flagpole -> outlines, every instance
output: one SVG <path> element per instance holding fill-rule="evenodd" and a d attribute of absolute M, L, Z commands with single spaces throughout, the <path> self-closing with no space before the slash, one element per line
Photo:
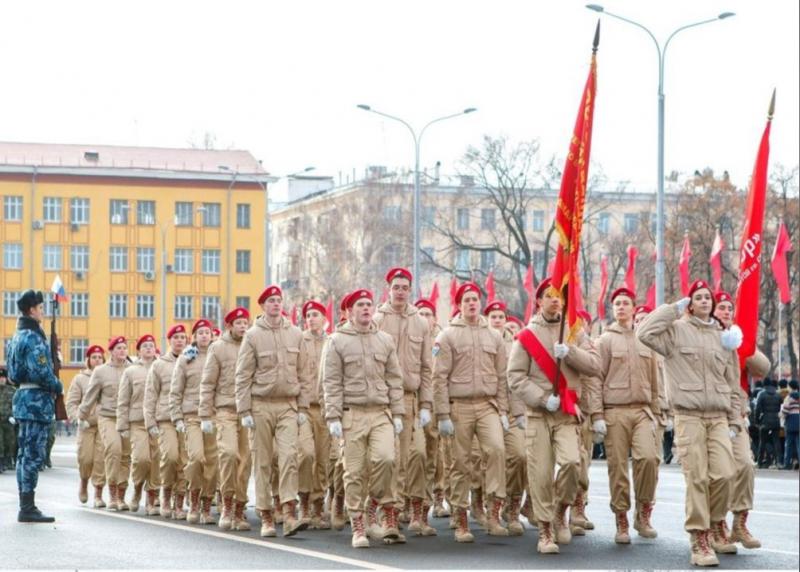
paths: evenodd
<path fill-rule="evenodd" d="M 778 361 L 778 366 L 777 371 L 778 379 L 780 379 L 782 372 L 782 309 L 782 305 L 780 298 L 780 293 L 778 293 Z"/>

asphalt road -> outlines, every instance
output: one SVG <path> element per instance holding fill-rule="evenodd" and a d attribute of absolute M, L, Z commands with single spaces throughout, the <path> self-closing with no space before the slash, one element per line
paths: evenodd
<path fill-rule="evenodd" d="M 77 500 L 78 475 L 74 465 L 74 442 L 65 438 L 54 450 L 54 468 L 42 472 L 36 504 L 58 518 L 54 525 L 21 525 L 16 523 L 17 495 L 13 473 L 0 474 L 0 569 L 413 569 L 688 569 L 688 537 L 683 531 L 683 479 L 679 466 L 662 466 L 653 522 L 659 533 L 658 539 L 648 540 L 634 536 L 632 545 L 622 546 L 613 543 L 614 521 L 608 506 L 608 484 L 605 464 L 597 461 L 592 465 L 589 514 L 597 529 L 561 548 L 561 555 L 543 556 L 536 553 L 537 532 L 527 527 L 525 536 L 513 538 L 490 537 L 473 525 L 477 541 L 471 545 L 456 544 L 444 518 L 431 520 L 440 536 L 423 538 L 410 537 L 407 545 L 386 546 L 375 542 L 369 550 L 351 549 L 349 527 L 342 531 L 306 531 L 291 539 L 261 539 L 258 535 L 258 523 L 251 508 L 247 511 L 254 531 L 232 533 L 220 531 L 216 526 L 189 525 L 139 514 L 117 513 L 83 507 Z M 798 512 L 798 472 L 757 471 L 755 509 L 748 524 L 765 546 L 759 550 L 740 549 L 737 556 L 720 556 L 722 569 L 797 569 L 800 562 Z"/>

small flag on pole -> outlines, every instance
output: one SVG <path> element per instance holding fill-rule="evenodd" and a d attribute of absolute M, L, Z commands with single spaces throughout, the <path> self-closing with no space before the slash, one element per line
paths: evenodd
<path fill-rule="evenodd" d="M 59 275 L 57 275 L 51 287 L 51 291 L 55 296 L 56 301 L 60 303 L 66 302 L 68 300 L 63 283 L 61 280 Z"/>

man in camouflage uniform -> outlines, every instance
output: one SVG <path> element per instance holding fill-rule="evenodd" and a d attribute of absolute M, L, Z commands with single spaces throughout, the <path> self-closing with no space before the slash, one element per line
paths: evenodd
<path fill-rule="evenodd" d="M 14 425 L 15 421 L 12 415 L 12 404 L 15 388 L 9 383 L 7 371 L 5 367 L 0 367 L 0 475 L 4 470 L 12 468 L 12 458 L 16 453 L 16 442 Z"/>

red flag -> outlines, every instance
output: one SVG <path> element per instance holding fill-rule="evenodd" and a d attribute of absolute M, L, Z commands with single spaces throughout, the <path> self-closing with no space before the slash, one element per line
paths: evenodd
<path fill-rule="evenodd" d="M 495 300 L 495 284 L 493 270 L 490 270 L 487 276 L 485 284 L 485 288 L 487 297 L 487 301 L 491 301 Z"/>
<path fill-rule="evenodd" d="M 636 282 L 635 273 L 636 259 L 638 255 L 638 250 L 634 245 L 630 245 L 627 249 L 628 260 L 626 274 L 624 281 L 624 285 L 632 292 L 636 293 Z"/>
<path fill-rule="evenodd" d="M 784 223 L 781 221 L 771 261 L 771 266 L 774 277 L 780 293 L 780 299 L 781 303 L 786 304 L 791 301 L 791 295 L 787 264 L 786 253 L 792 250 L 792 244 Z"/>
<path fill-rule="evenodd" d="M 450 296 L 451 314 L 455 313 L 457 309 L 456 299 L 456 295 L 458 288 L 458 280 L 454 275 L 451 280 L 450 287 Z"/>
<path fill-rule="evenodd" d="M 329 296 L 328 302 L 326 306 L 326 313 L 327 325 L 326 332 L 329 334 L 333 333 L 334 329 L 334 304 L 333 297 Z"/>
<path fill-rule="evenodd" d="M 686 232 L 680 256 L 679 265 L 681 292 L 684 297 L 688 295 L 690 287 L 689 268 L 689 263 L 692 254 L 688 234 Z"/>
<path fill-rule="evenodd" d="M 535 310 L 535 297 L 534 293 L 535 283 L 535 276 L 532 261 L 528 267 L 523 283 L 524 288 L 528 296 L 528 300 L 526 306 L 524 320 L 526 324 L 528 323 Z"/>
<path fill-rule="evenodd" d="M 435 308 L 437 306 L 439 295 L 439 291 L 438 282 L 434 281 L 430 295 L 429 299 Z"/>
<path fill-rule="evenodd" d="M 608 258 L 606 254 L 601 257 L 600 268 L 600 290 L 597 302 L 597 318 L 604 321 L 606 317 L 605 304 L 605 298 L 607 293 L 608 283 Z"/>
<path fill-rule="evenodd" d="M 653 309 L 655 308 L 656 302 L 656 295 L 655 284 L 652 284 L 648 289 L 646 296 L 646 305 Z"/>
<path fill-rule="evenodd" d="M 298 316 L 297 306 L 293 305 L 289 314 L 291 324 L 297 326 Z"/>
<path fill-rule="evenodd" d="M 721 256 L 725 246 L 720 234 L 718 229 L 717 230 L 710 257 L 710 265 L 711 267 L 715 293 L 721 291 L 722 273 L 722 261 Z"/>
<path fill-rule="evenodd" d="M 762 234 L 764 217 L 769 153 L 769 138 L 776 94 L 773 92 L 767 123 L 762 136 L 750 184 L 744 228 L 740 245 L 740 261 L 734 322 L 742 329 L 743 341 L 738 350 L 742 370 L 740 380 L 743 389 L 749 392 L 749 384 L 746 371 L 744 367 L 745 361 L 755 352 L 758 327 L 759 296 L 760 290 L 761 251 L 763 240 Z"/>
<path fill-rule="evenodd" d="M 388 299 L 389 298 L 389 294 L 388 289 L 384 287 L 381 295 L 380 302 L 381 304 L 385 303 Z"/>

